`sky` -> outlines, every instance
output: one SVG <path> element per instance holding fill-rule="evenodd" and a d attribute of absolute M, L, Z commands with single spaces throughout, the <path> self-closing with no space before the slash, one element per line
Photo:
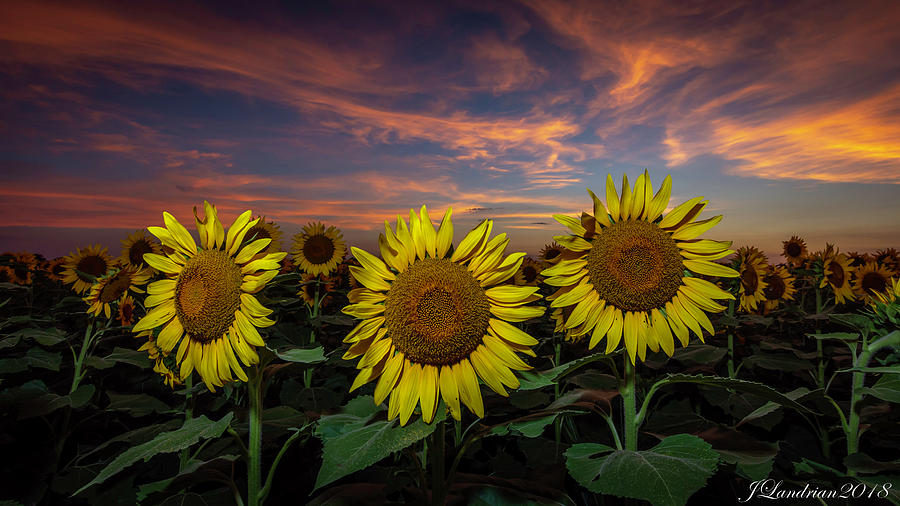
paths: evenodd
<path fill-rule="evenodd" d="M 216 204 L 226 225 L 247 208 L 278 222 L 288 237 L 312 220 L 338 226 L 349 244 L 373 250 L 384 221 L 427 203 L 435 224 L 451 205 L 458 237 L 486 217 L 511 238 L 509 250 L 535 254 L 556 235 L 568 233 L 551 216 L 591 210 L 587 187 L 603 193 L 607 173 L 620 185 L 623 173 L 633 182 L 646 167 L 656 188 L 668 173 L 673 179 L 672 206 L 698 195 L 711 200 L 701 218 L 722 214 L 725 219 L 703 237 L 759 247 L 778 259 L 782 241 L 799 234 L 814 251 L 829 242 L 848 252 L 900 246 L 900 19 L 900 2 L 664 1 L 506 1 L 271 3 L 250 9 L 242 2 L 0 2 L 0 250 L 32 250 L 51 258 L 99 241 L 118 255 L 120 239 L 133 230 L 163 223 L 162 211 L 169 211 L 191 228 L 192 208 L 206 199 Z"/>

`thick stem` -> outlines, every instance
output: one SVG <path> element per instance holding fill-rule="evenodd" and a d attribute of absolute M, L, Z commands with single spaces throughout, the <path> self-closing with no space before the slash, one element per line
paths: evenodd
<path fill-rule="evenodd" d="M 559 449 L 561 441 L 562 425 L 562 417 L 558 415 L 554 421 L 554 432 L 556 448 L 556 453 L 559 454 Z M 553 367 L 557 367 L 560 365 L 561 353 L 561 343 L 559 338 L 555 338 L 554 346 L 555 350 Z M 557 400 L 560 396 L 560 389 L 559 382 L 554 383 L 554 400 Z"/>
<path fill-rule="evenodd" d="M 621 395 L 624 403 L 624 421 L 625 443 L 625 449 L 631 451 L 637 451 L 637 419 L 636 410 L 635 367 L 626 355 L 625 358 L 624 383 L 620 390 Z"/>
<path fill-rule="evenodd" d="M 185 389 L 185 403 L 184 407 L 185 415 L 185 422 L 192 420 L 192 388 L 193 384 L 192 380 L 193 374 L 187 376 L 184 383 Z M 190 455 L 189 452 L 189 448 L 183 448 L 180 453 L 180 462 L 179 469 L 184 470 L 189 460 Z"/>
<path fill-rule="evenodd" d="M 248 475 L 248 498 L 247 505 L 252 506 L 258 506 L 260 502 L 261 464 L 261 420 L 262 416 L 261 395 L 262 371 L 260 367 L 256 366 L 248 385 L 250 409 L 249 414 L 249 452 Z"/>
<path fill-rule="evenodd" d="M 83 365 L 86 355 L 91 343 L 94 319 L 90 318 L 85 334 L 82 346 L 78 356 L 75 361 L 72 385 L 69 394 L 73 393 L 78 387 L 83 375 Z"/>
<path fill-rule="evenodd" d="M 312 327 L 310 331 L 309 344 L 315 343 L 316 339 L 316 322 L 319 314 L 320 298 L 319 288 L 320 286 L 318 277 L 316 277 L 315 284 L 315 288 L 314 303 L 309 313 L 312 323 Z M 307 388 L 311 388 L 313 368 L 309 367 L 303 371 L 304 386 Z"/>
<path fill-rule="evenodd" d="M 445 440 L 444 421 L 439 421 L 431 437 L 432 477 L 432 505 L 436 505 L 443 506 L 446 495 L 446 478 L 444 465 L 445 455 Z"/>

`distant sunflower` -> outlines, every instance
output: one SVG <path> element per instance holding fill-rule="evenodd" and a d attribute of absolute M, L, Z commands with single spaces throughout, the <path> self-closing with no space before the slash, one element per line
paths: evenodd
<path fill-rule="evenodd" d="M 820 283 L 819 288 L 830 286 L 835 296 L 835 302 L 839 304 L 852 301 L 854 297 L 851 279 L 854 269 L 850 264 L 850 261 L 847 256 L 835 250 L 827 250 L 823 257 L 823 278 Z"/>
<path fill-rule="evenodd" d="M 542 267 L 540 263 L 529 257 L 525 257 L 521 266 L 514 276 L 514 283 L 518 286 L 536 286 L 540 284 L 543 278 L 540 274 Z"/>
<path fill-rule="evenodd" d="M 877 300 L 882 303 L 888 305 L 895 303 L 900 304 L 900 277 L 892 278 L 890 285 L 884 292 L 875 294 Z"/>
<path fill-rule="evenodd" d="M 892 272 L 887 268 L 873 261 L 872 261 L 856 269 L 853 289 L 858 298 L 868 304 L 877 300 L 876 294 L 885 292 L 889 285 Z"/>
<path fill-rule="evenodd" d="M 738 273 L 713 261 L 731 254 L 730 242 L 696 239 L 704 232 L 717 224 L 722 216 L 693 222 L 707 203 L 701 196 L 680 205 L 663 217 L 671 193 L 671 178 L 667 175 L 655 197 L 647 171 L 639 176 L 633 189 L 624 176 L 621 197 L 617 194 L 611 175 L 606 178 L 606 207 L 592 191 L 587 190 L 593 200 L 594 220 L 585 220 L 563 215 L 553 217 L 571 230 L 572 235 L 554 237 L 556 241 L 578 257 L 571 260 L 563 260 L 542 272 L 548 285 L 562 287 L 550 297 L 552 309 L 574 306 L 564 325 L 576 337 L 592 334 L 588 346 L 593 349 L 603 337 L 607 338 L 606 353 L 614 351 L 623 339 L 630 361 L 644 360 L 648 346 L 654 352 L 661 348 L 670 357 L 674 351 L 673 332 L 685 347 L 689 340 L 688 328 L 703 340 L 703 329 L 714 335 L 714 329 L 704 311 L 717 312 L 726 309 L 712 299 L 732 299 L 732 295 L 708 281 L 686 275 L 686 271 L 713 276 L 736 277 Z"/>
<path fill-rule="evenodd" d="M 20 285 L 27 285 L 32 283 L 33 276 L 33 272 L 37 270 L 38 264 L 36 256 L 29 252 L 19 252 L 15 253 L 4 253 L 2 256 L 8 265 L 4 266 L 8 276 L 8 281 Z"/>
<path fill-rule="evenodd" d="M 114 262 L 107 252 L 107 248 L 95 244 L 84 249 L 79 248 L 65 258 L 65 269 L 62 273 L 62 280 L 64 284 L 72 285 L 73 290 L 80 294 L 86 292 L 99 277 L 105 275 L 108 270 L 114 266 Z"/>
<path fill-rule="evenodd" d="M 319 284 L 319 307 L 325 307 L 330 304 L 332 297 L 328 294 L 335 289 L 335 278 L 331 276 L 316 276 L 305 272 L 301 277 L 301 286 L 300 290 L 297 294 L 310 307 L 314 306 L 316 295 L 316 281 L 318 278 Z"/>
<path fill-rule="evenodd" d="M 887 268 L 894 274 L 900 274 L 900 253 L 894 248 L 888 248 L 875 251 L 874 259 L 877 263 Z"/>
<path fill-rule="evenodd" d="M 154 282 L 148 286 L 145 305 L 150 311 L 132 328 L 135 333 L 165 325 L 157 337 L 158 347 L 168 355 L 180 340 L 176 359 L 183 380 L 195 369 L 210 390 L 233 379 L 233 374 L 243 381 L 249 380 L 240 362 L 249 367 L 259 361 L 254 346 L 266 346 L 256 327 L 269 327 L 275 322 L 267 317 L 273 311 L 262 306 L 252 294 L 259 292 L 279 272 L 280 262 L 287 253 L 260 254 L 272 240 L 260 239 L 240 248 L 247 230 L 258 222 L 251 219 L 251 211 L 247 210 L 238 217 L 226 232 L 218 218 L 215 206 L 204 201 L 205 217 L 200 219 L 195 212 L 195 220 L 200 239 L 200 250 L 188 231 L 168 212 L 163 213 L 165 227 L 148 227 L 148 231 L 174 252 L 168 255 L 146 254 L 144 258 L 150 266 L 167 275 L 169 279 Z"/>
<path fill-rule="evenodd" d="M 763 291 L 766 299 L 762 309 L 766 313 L 773 310 L 786 301 L 794 300 L 794 295 L 796 292 L 795 283 L 795 279 L 788 270 L 788 269 L 782 266 L 770 267 L 764 278 L 764 282 L 766 286 Z"/>
<path fill-rule="evenodd" d="M 66 257 L 58 257 L 50 261 L 46 269 L 46 273 L 48 278 L 54 281 L 62 281 L 62 274 L 65 269 L 65 265 Z"/>
<path fill-rule="evenodd" d="M 286 256 L 282 262 L 282 266 L 280 270 L 280 274 L 284 274 L 291 273 L 295 271 L 295 266 L 290 256 Z"/>
<path fill-rule="evenodd" d="M 281 251 L 281 242 L 282 232 L 279 226 L 273 221 L 266 221 L 265 216 L 260 216 L 257 224 L 247 231 L 244 241 L 245 244 L 258 239 L 268 238 L 272 240 L 268 247 L 262 252 L 267 254 L 274 253 Z"/>
<path fill-rule="evenodd" d="M 158 242 L 144 230 L 140 229 L 130 234 L 121 241 L 123 247 L 119 260 L 120 265 L 125 266 L 133 266 L 139 269 L 147 268 L 148 266 L 144 260 L 143 255 L 148 253 L 161 254 L 162 251 Z M 150 270 L 151 274 L 155 273 L 155 270 Z"/>
<path fill-rule="evenodd" d="M 783 242 L 783 255 L 787 263 L 791 266 L 796 267 L 800 267 L 806 259 L 808 255 L 807 245 L 803 239 L 795 235 L 788 240 Z"/>
<path fill-rule="evenodd" d="M 524 253 L 504 254 L 508 241 L 505 234 L 490 238 L 493 222 L 487 219 L 470 231 L 451 254 L 453 227 L 449 208 L 436 232 L 424 205 L 418 213 L 410 209 L 409 226 L 399 216 L 395 230 L 385 221 L 385 232 L 378 237 L 382 260 L 358 248 L 350 248 L 362 267 L 350 266 L 351 273 L 364 287 L 349 292 L 350 303 L 342 312 L 364 320 L 343 339 L 352 345 L 343 358 L 350 359 L 362 356 L 356 367 L 361 370 L 350 390 L 376 379 L 375 402 L 380 404 L 389 394 L 388 419 L 399 416 L 401 425 L 406 424 L 417 404 L 421 405 L 422 418 L 428 424 L 434 419 L 440 394 L 455 419 L 461 419 L 460 400 L 479 417 L 485 416 L 478 378 L 500 395 L 508 395 L 505 387 L 518 388 L 520 382 L 511 371 L 531 369 L 515 352 L 534 355 L 530 348 L 536 340 L 509 322 L 522 322 L 542 315 L 545 308 L 524 305 L 539 299 L 536 287 L 518 287 L 502 283 L 512 277 L 521 265 Z"/>
<path fill-rule="evenodd" d="M 847 255 L 849 261 L 849 265 L 854 268 L 862 266 L 874 259 L 868 253 L 849 252 Z"/>
<path fill-rule="evenodd" d="M 564 334 L 565 340 L 573 342 L 579 342 L 583 340 L 586 334 L 574 335 L 574 329 L 567 329 L 565 325 L 567 320 L 572 313 L 573 307 L 571 306 L 564 308 L 555 308 L 551 314 L 551 320 L 555 322 L 554 333 L 560 333 Z"/>
<path fill-rule="evenodd" d="M 737 257 L 739 262 L 740 282 L 740 301 L 739 306 L 742 311 L 749 312 L 757 310 L 758 304 L 766 300 L 765 291 L 767 284 L 764 279 L 767 263 L 766 256 L 754 246 L 746 246 L 737 249 Z"/>
<path fill-rule="evenodd" d="M 146 284 L 152 275 L 149 269 L 140 270 L 136 267 L 130 266 L 116 270 L 112 270 L 100 277 L 92 286 L 84 300 L 89 306 L 87 313 L 99 317 L 102 312 L 107 318 L 111 318 L 112 312 L 111 305 L 125 296 L 130 290 L 139 293 L 145 293 L 138 287 Z"/>
<path fill-rule="evenodd" d="M 555 242 L 543 246 L 545 247 L 539 252 L 539 257 L 542 267 L 546 268 L 556 264 L 561 260 L 564 252 L 565 252 L 565 248 Z"/>
<path fill-rule="evenodd" d="M 134 299 L 130 295 L 126 294 L 120 301 L 118 305 L 118 313 L 117 317 L 121 326 L 126 326 L 134 325 L 135 305 Z"/>
<path fill-rule="evenodd" d="M 304 226 L 301 232 L 294 236 L 293 251 L 294 263 L 298 265 L 302 271 L 314 274 L 330 274 L 341 261 L 346 251 L 341 232 L 333 226 L 326 228 L 320 221 Z"/>

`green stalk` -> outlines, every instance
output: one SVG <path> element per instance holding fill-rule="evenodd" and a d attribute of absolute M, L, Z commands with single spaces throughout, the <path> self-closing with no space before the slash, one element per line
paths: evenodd
<path fill-rule="evenodd" d="M 734 353 L 734 334 L 733 327 L 729 325 L 727 333 L 728 351 L 728 361 L 727 363 L 729 378 L 735 378 Z M 734 299 L 730 299 L 728 303 L 727 316 L 733 319 L 734 315 Z"/>
<path fill-rule="evenodd" d="M 84 361 L 91 343 L 94 318 L 91 317 L 87 326 L 82 346 L 78 356 L 75 360 L 74 367 L 73 381 L 69 393 L 73 393 L 78 387 L 83 375 L 82 369 Z"/>
<path fill-rule="evenodd" d="M 316 324 L 315 322 L 319 314 L 320 296 L 319 290 L 320 286 L 318 275 L 315 281 L 315 290 L 314 303 L 312 309 L 309 311 L 310 319 L 314 322 L 310 331 L 309 345 L 315 343 L 316 337 Z M 312 378 L 313 368 L 309 367 L 303 371 L 303 375 L 304 385 L 306 388 L 310 388 L 312 383 Z"/>
<path fill-rule="evenodd" d="M 624 415 L 625 449 L 631 451 L 637 451 L 637 432 L 636 395 L 636 389 L 635 385 L 636 375 L 635 367 L 631 362 L 627 354 L 624 358 L 625 365 L 624 376 L 624 383 L 620 389 L 620 395 L 622 396 L 624 404 Z"/>
<path fill-rule="evenodd" d="M 561 441 L 562 425 L 562 417 L 558 415 L 554 421 L 554 430 L 556 449 L 558 454 Z M 554 337 L 554 346 L 555 350 L 553 367 L 556 367 L 560 365 L 561 353 L 561 343 L 559 337 Z M 557 400 L 560 396 L 560 389 L 559 382 L 554 382 L 554 400 Z"/>
<path fill-rule="evenodd" d="M 192 420 L 192 409 L 193 411 L 192 398 L 193 374 L 190 374 L 185 380 L 184 387 L 185 385 L 185 403 L 184 407 L 185 413 L 185 422 Z M 184 470 L 189 460 L 189 448 L 183 448 L 180 453 L 180 464 L 179 469 Z"/>
<path fill-rule="evenodd" d="M 261 395 L 262 371 L 260 367 L 256 365 L 248 386 L 250 407 L 249 416 L 249 452 L 248 475 L 248 498 L 247 505 L 252 506 L 258 506 L 260 502 L 261 464 L 261 420 L 262 416 Z"/>
<path fill-rule="evenodd" d="M 431 436 L 432 478 L 432 505 L 441 506 L 445 503 L 446 491 L 445 461 L 445 442 L 444 423 L 442 419 L 437 425 Z"/>

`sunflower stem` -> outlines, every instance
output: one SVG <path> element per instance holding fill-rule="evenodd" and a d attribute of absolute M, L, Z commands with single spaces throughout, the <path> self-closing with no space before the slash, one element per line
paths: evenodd
<path fill-rule="evenodd" d="M 733 327 L 729 325 L 727 333 L 728 347 L 728 363 L 727 363 L 729 378 L 735 378 L 736 373 L 734 363 L 734 334 Z M 727 316 L 732 320 L 734 316 L 734 299 L 730 299 L 728 303 Z"/>
<path fill-rule="evenodd" d="M 193 409 L 192 400 L 193 375 L 188 375 L 185 381 L 185 402 L 184 406 L 185 416 L 185 422 L 192 420 L 192 413 Z M 180 460 L 179 470 L 184 470 L 189 460 L 189 448 L 183 448 L 180 453 Z"/>
<path fill-rule="evenodd" d="M 78 387 L 83 375 L 82 369 L 86 355 L 91 343 L 94 318 L 90 318 L 86 329 L 83 343 L 80 351 L 75 361 L 73 379 L 69 394 L 73 393 Z"/>
<path fill-rule="evenodd" d="M 319 279 L 317 275 L 315 282 L 315 288 L 314 303 L 310 311 L 310 318 L 312 321 L 312 327 L 310 331 L 309 344 L 315 343 L 316 337 L 316 332 L 317 320 L 319 313 L 320 298 L 319 291 Z M 305 388 L 311 388 L 313 368 L 309 367 L 304 370 L 303 375 L 304 384 Z"/>
<path fill-rule="evenodd" d="M 624 409 L 625 449 L 631 451 L 637 451 L 637 433 L 636 392 L 635 384 L 636 378 L 635 367 L 626 354 L 624 357 L 625 366 L 624 373 L 624 382 L 620 389 L 620 395 L 623 397 Z"/>
<path fill-rule="evenodd" d="M 445 503 L 446 490 L 445 461 L 445 438 L 444 421 L 442 420 L 436 423 L 435 429 L 431 436 L 432 478 L 432 505 L 437 505 L 441 506 Z"/>
<path fill-rule="evenodd" d="M 256 365 L 248 386 L 250 407 L 249 416 L 249 443 L 248 484 L 248 498 L 247 505 L 252 506 L 258 506 L 260 502 L 261 463 L 261 386 L 263 373 L 260 367 Z"/>
<path fill-rule="evenodd" d="M 562 427 L 562 417 L 558 415 L 554 421 L 554 431 L 556 448 L 556 452 L 558 455 L 561 441 Z M 557 367 L 560 365 L 561 355 L 561 343 L 558 335 L 554 340 L 554 346 L 555 350 L 553 367 Z M 557 400 L 560 396 L 560 387 L 558 382 L 554 382 L 554 400 Z"/>

